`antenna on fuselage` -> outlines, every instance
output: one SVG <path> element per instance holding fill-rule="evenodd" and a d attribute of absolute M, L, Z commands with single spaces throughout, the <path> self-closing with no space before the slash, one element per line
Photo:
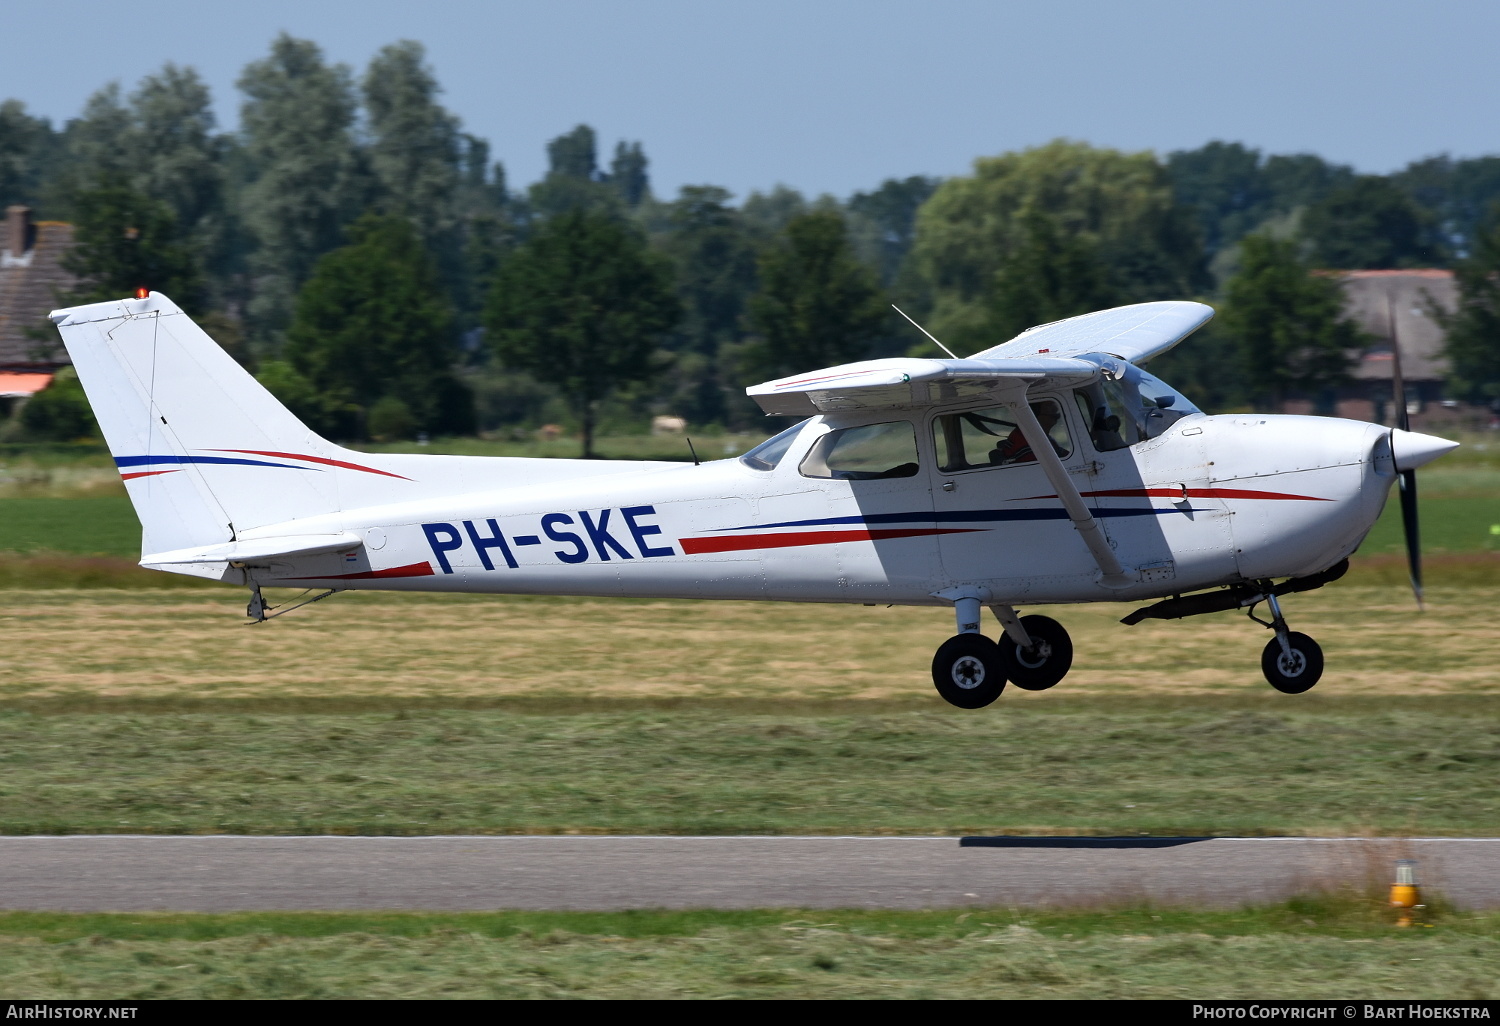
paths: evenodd
<path fill-rule="evenodd" d="M 954 359 L 959 359 L 956 354 L 949 349 L 934 336 L 892 302 L 892 308 L 919 330 L 937 346 Z"/>

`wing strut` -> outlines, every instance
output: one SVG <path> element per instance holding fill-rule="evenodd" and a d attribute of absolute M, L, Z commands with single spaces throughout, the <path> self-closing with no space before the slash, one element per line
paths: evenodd
<path fill-rule="evenodd" d="M 1048 436 L 1032 411 L 1025 392 L 1013 405 L 1016 421 L 1047 478 L 1103 574 L 1100 583 L 1109 588 L 1123 588 L 1135 583 L 1118 560 L 1102 530 L 1067 473 Z"/>

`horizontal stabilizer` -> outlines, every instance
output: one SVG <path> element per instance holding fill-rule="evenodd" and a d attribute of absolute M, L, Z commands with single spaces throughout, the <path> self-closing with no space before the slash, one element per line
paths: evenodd
<path fill-rule="evenodd" d="M 343 532 L 335 535 L 309 535 L 276 537 L 189 548 L 151 554 L 142 558 L 140 565 L 151 568 L 168 564 L 263 564 L 274 560 L 350 550 L 363 545 L 363 539 L 357 534 Z"/>

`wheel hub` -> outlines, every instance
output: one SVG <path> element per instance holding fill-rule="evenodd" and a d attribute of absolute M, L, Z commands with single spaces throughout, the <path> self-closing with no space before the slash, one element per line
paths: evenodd
<path fill-rule="evenodd" d="M 1029 669 L 1036 669 L 1044 666 L 1053 653 L 1050 643 L 1040 640 L 1036 640 L 1031 651 L 1016 645 L 1016 660 L 1023 666 Z"/>
<path fill-rule="evenodd" d="M 983 684 L 987 674 L 986 668 L 981 660 L 973 656 L 966 656 L 959 657 L 952 665 L 951 676 L 955 685 L 964 690 L 972 690 Z"/>
<path fill-rule="evenodd" d="M 1292 648 L 1287 652 L 1283 652 L 1277 659 L 1277 667 L 1286 678 L 1294 678 L 1299 676 L 1307 669 L 1307 660 L 1303 653 L 1296 648 Z"/>

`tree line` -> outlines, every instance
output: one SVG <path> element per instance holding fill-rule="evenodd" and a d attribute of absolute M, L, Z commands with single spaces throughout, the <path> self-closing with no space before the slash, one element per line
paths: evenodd
<path fill-rule="evenodd" d="M 114 83 L 92 95 L 80 116 L 57 128 L 13 99 L 0 103 L 0 204 L 27 203 L 39 218 L 74 222 L 77 244 L 68 261 L 82 285 L 60 303 L 117 297 L 142 284 L 170 295 L 314 428 L 344 440 L 500 431 L 559 420 L 580 428 L 589 451 L 595 431 L 641 424 L 652 413 L 676 413 L 695 425 L 747 429 L 760 419 L 742 391 L 752 381 L 864 357 L 935 353 L 889 310 L 894 300 L 958 352 L 989 347 L 1032 325 L 1111 305 L 1157 299 L 1206 298 L 1221 310 L 1208 334 L 1162 360 L 1161 371 L 1211 408 L 1266 404 L 1337 385 L 1362 339 L 1342 315 L 1336 280 L 1313 270 L 1453 266 L 1465 298 L 1448 329 L 1458 398 L 1500 399 L 1500 157 L 1423 159 L 1390 176 L 1363 175 L 1310 154 L 1269 156 L 1234 142 L 1156 156 L 1065 141 L 976 161 L 970 176 L 890 178 L 866 193 L 809 198 L 783 185 L 736 200 L 716 185 L 684 186 L 674 199 L 655 196 L 642 143 L 621 140 L 603 161 L 595 131 L 581 124 L 547 144 L 548 173 L 522 189 L 440 102 L 440 87 L 419 43 L 402 41 L 379 50 L 362 75 L 326 60 L 316 43 L 283 35 L 239 76 L 240 130 L 218 131 L 206 86 L 194 70 L 169 64 L 126 94 Z M 68 389 L 27 404 L 34 434 Z"/>

